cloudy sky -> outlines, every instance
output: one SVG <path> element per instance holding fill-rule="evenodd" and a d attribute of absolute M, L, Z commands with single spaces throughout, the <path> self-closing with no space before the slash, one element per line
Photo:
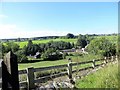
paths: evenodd
<path fill-rule="evenodd" d="M 116 2 L 4 2 L 0 3 L 0 38 L 16 38 L 20 37 L 21 38 L 30 37 L 49 36 L 55 35 L 56 36 L 66 35 L 68 33 L 72 33 L 76 35 L 81 34 L 98 34 L 117 33 L 118 31 L 118 3 Z"/>

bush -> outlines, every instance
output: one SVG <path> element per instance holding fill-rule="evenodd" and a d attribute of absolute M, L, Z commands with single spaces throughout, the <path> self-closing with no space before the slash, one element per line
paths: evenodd
<path fill-rule="evenodd" d="M 59 51 L 55 51 L 55 49 L 51 48 L 50 49 L 46 49 L 48 50 L 44 52 L 41 56 L 43 59 L 44 60 L 56 60 L 64 58 L 63 57 L 63 56 Z"/>
<path fill-rule="evenodd" d="M 15 53 L 17 56 L 18 63 L 23 63 L 28 62 L 28 60 L 27 55 L 26 57 L 23 51 L 24 50 L 20 50 Z"/>
<path fill-rule="evenodd" d="M 111 56 L 116 54 L 116 45 L 109 41 L 108 39 L 104 38 L 97 38 L 93 40 L 92 40 L 88 46 L 87 48 L 88 52 L 92 53 L 96 55 L 99 54 L 103 56 Z"/>
<path fill-rule="evenodd" d="M 66 59 L 66 56 L 68 56 L 68 54 L 69 53 L 65 52 L 63 54 L 63 59 Z"/>

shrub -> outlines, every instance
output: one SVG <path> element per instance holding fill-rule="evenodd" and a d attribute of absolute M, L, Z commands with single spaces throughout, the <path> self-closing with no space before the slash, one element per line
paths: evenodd
<path fill-rule="evenodd" d="M 63 57 L 63 55 L 58 51 L 54 51 L 56 50 L 52 48 L 48 48 L 50 49 L 46 49 L 48 50 L 44 52 L 41 56 L 43 59 L 44 60 L 56 60 L 64 58 Z"/>
<path fill-rule="evenodd" d="M 88 52 L 92 53 L 96 55 L 99 54 L 103 56 L 109 56 L 117 54 L 116 53 L 116 45 L 109 41 L 108 39 L 104 38 L 97 38 L 93 40 L 92 40 L 88 46 L 87 48 Z"/>
<path fill-rule="evenodd" d="M 21 63 L 28 62 L 28 60 L 27 55 L 26 57 L 23 51 L 24 50 L 20 50 L 15 53 L 17 56 L 18 63 Z"/>

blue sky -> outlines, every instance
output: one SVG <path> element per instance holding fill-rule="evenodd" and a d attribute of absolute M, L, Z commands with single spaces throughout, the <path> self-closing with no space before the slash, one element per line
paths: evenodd
<path fill-rule="evenodd" d="M 56 35 L 58 36 L 65 35 L 68 33 L 72 33 L 76 35 L 81 34 L 98 34 L 117 33 L 118 31 L 118 3 L 116 2 L 55 2 L 45 2 L 47 3 L 39 2 L 26 2 L 17 3 L 13 2 L 5 3 L 5 2 L 1 4 L 0 20 L 1 18 L 0 27 L 0 38 L 7 38 L 30 37 L 49 36 Z"/>

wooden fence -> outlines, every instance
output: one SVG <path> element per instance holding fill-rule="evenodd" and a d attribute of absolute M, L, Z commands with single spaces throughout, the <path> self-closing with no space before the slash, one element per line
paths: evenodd
<path fill-rule="evenodd" d="M 97 67 L 98 66 L 108 64 L 106 63 L 111 62 L 117 60 L 117 56 L 114 56 L 110 57 L 106 57 L 102 59 L 100 59 L 94 60 L 96 59 L 89 61 L 74 63 L 76 62 L 70 62 L 67 64 L 54 66 L 46 67 L 36 68 L 32 67 L 28 68 L 25 70 L 19 70 L 19 75 L 24 74 L 28 75 L 27 76 L 27 81 L 24 81 L 19 83 L 21 88 L 21 86 L 23 86 L 27 88 L 28 88 L 28 90 L 35 88 L 35 84 L 38 83 L 39 83 L 46 79 L 51 77 L 55 77 L 64 75 L 68 75 L 70 81 L 72 81 L 72 74 L 77 71 L 78 71 L 78 70 L 73 70 L 73 67 L 79 65 L 87 64 L 91 63 L 91 66 L 84 68 L 79 69 L 79 70 L 80 71 L 85 70 L 90 68 L 94 68 L 93 69 Z M 56 74 L 40 77 L 39 79 L 35 79 L 35 77 L 34 73 L 37 72 L 45 71 L 47 70 L 58 69 L 60 68 L 67 68 L 67 71 L 61 72 Z M 97 62 L 102 62 L 99 64 L 97 64 Z"/>
<path fill-rule="evenodd" d="M 33 89 L 34 87 L 35 89 L 35 84 L 40 83 L 44 80 L 49 78 L 52 77 L 56 77 L 66 75 L 68 75 L 68 77 L 70 81 L 71 82 L 73 78 L 72 75 L 74 72 L 79 71 L 85 70 L 91 68 L 93 69 L 97 67 L 98 66 L 107 64 L 107 63 L 112 61 L 117 60 L 117 56 L 107 57 L 106 57 L 102 59 L 100 59 L 88 61 L 75 63 L 76 62 L 69 62 L 68 64 L 53 66 L 48 67 L 44 67 L 38 68 L 30 67 L 24 70 L 19 70 L 18 72 L 18 66 L 17 59 L 16 55 L 11 52 L 8 52 L 3 61 L 1 62 L 0 69 L 2 69 L 2 88 L 4 90 L 8 90 L 6 89 L 11 88 L 13 90 L 19 90 L 23 85 L 23 87 L 28 89 L 29 90 Z M 62 72 L 46 76 L 41 77 L 36 79 L 35 77 L 35 73 L 38 72 L 39 72 L 55 69 L 60 69 L 62 68 L 66 68 L 67 70 Z M 27 78 L 27 81 L 23 81 L 19 82 L 19 75 L 24 75 L 22 74 L 26 74 Z M 84 67 L 78 70 L 74 69 L 73 70 L 74 66 L 81 65 L 79 66 L 84 65 L 86 64 L 90 64 L 90 66 L 88 67 Z M 97 62 L 102 62 L 98 64 Z M 1 67 L 2 64 L 2 68 Z M 0 84 L 1 86 L 1 82 Z"/>

